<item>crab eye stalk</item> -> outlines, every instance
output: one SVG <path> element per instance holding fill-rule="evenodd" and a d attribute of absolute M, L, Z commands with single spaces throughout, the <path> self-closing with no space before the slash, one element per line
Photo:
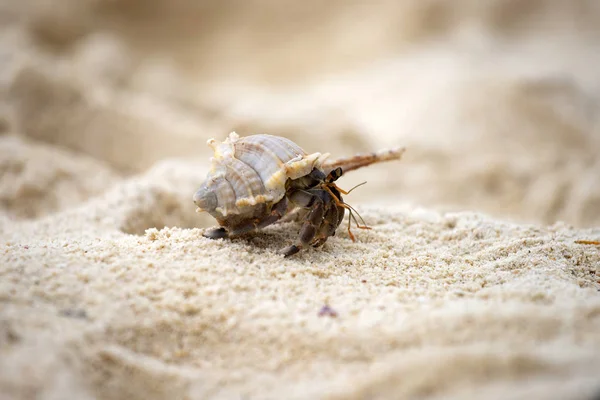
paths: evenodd
<path fill-rule="evenodd" d="M 342 168 L 340 166 L 333 171 L 334 176 L 334 180 L 336 180 L 340 178 L 342 176 L 343 172 Z"/>
<path fill-rule="evenodd" d="M 340 167 L 338 167 L 331 171 L 327 177 L 327 181 L 331 183 L 332 182 L 334 182 L 342 176 L 343 172 L 342 168 Z"/>
<path fill-rule="evenodd" d="M 201 210 L 211 212 L 209 211 L 214 211 L 218 204 L 218 200 L 214 192 L 210 189 L 206 187 L 202 187 L 194 194 L 193 199 L 194 202 Z"/>

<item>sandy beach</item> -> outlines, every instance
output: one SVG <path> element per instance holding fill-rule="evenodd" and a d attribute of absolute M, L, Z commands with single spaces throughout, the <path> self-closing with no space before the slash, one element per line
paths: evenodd
<path fill-rule="evenodd" d="M 600 396 L 600 78 L 600 8 L 592 1 L 433 1 L 382 1 L 368 7 L 361 2 L 230 2 L 65 0 L 60 8 L 45 0 L 0 5 L 0 399 L 564 399 L 593 400 Z M 197 212 L 192 197 L 210 168 L 208 138 L 224 140 L 231 131 L 244 135 L 266 133 L 288 137 L 309 152 L 330 152 L 332 159 L 397 146 L 407 147 L 403 159 L 359 170 L 339 179 L 343 189 L 368 181 L 344 199 L 358 210 L 372 230 L 356 230 L 354 243 L 343 226 L 324 246 L 284 258 L 276 252 L 296 240 L 299 225 L 287 221 L 234 240 L 209 240 L 202 235 L 216 220 Z"/>

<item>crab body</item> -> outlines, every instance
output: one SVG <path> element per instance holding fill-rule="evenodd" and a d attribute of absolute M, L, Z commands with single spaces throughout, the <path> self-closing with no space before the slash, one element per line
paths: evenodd
<path fill-rule="evenodd" d="M 343 202 L 341 194 L 346 193 L 333 183 L 344 173 L 344 166 L 351 169 L 386 159 L 400 158 L 401 150 L 397 150 L 390 157 L 390 152 L 355 157 L 328 164 L 324 164 L 329 154 L 314 153 L 308 154 L 295 143 L 286 138 L 269 135 L 254 135 L 240 138 L 234 131 L 223 143 L 211 138 L 207 143 L 214 151 L 208 176 L 193 198 L 200 211 L 206 211 L 218 221 L 220 227 L 206 232 L 205 236 L 213 239 L 238 236 L 251 231 L 265 227 L 276 222 L 293 209 L 305 209 L 304 220 L 297 243 L 281 250 L 286 257 L 310 245 L 318 247 L 325 243 L 328 237 L 333 236 L 343 219 L 345 211 L 349 207 Z"/>

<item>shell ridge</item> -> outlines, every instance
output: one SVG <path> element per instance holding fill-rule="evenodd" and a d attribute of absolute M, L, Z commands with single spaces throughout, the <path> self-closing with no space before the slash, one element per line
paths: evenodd
<path fill-rule="evenodd" d="M 225 166 L 228 171 L 231 171 L 231 175 L 228 173 L 225 174 L 225 178 L 233 188 L 236 195 L 236 200 L 242 198 L 247 195 L 249 197 L 253 197 L 251 189 L 244 175 L 242 174 L 235 168 L 229 163 L 226 163 Z M 237 182 L 234 182 L 228 178 L 232 175 L 235 175 Z"/>
<path fill-rule="evenodd" d="M 231 168 L 244 177 L 244 180 L 248 187 L 250 197 L 255 197 L 259 196 L 264 195 L 265 191 L 264 184 L 258 172 L 254 167 L 235 157 L 232 159 L 237 166 L 231 166 Z M 255 187 L 253 191 L 253 186 L 257 187 Z"/>
<path fill-rule="evenodd" d="M 236 213 L 237 209 L 235 205 L 235 191 L 230 182 L 224 177 L 217 186 L 217 189 L 222 185 L 227 185 L 229 189 L 222 190 L 217 190 L 218 204 L 218 206 L 215 210 L 225 216 L 232 212 Z"/>
<path fill-rule="evenodd" d="M 270 135 L 264 135 L 265 137 L 260 140 L 266 148 L 268 148 L 275 154 L 277 158 L 283 162 L 285 162 L 298 156 L 304 155 L 300 152 L 301 149 L 297 146 L 295 148 L 284 141 L 284 138 L 277 137 Z M 271 150 L 270 146 L 274 147 Z"/>
<path fill-rule="evenodd" d="M 267 146 L 263 146 L 266 151 L 276 160 L 279 162 L 279 169 L 272 174 L 265 183 L 265 187 L 270 194 L 274 197 L 282 198 L 285 194 L 285 190 L 280 188 L 283 188 L 287 179 L 287 169 L 284 162 L 275 151 Z M 277 141 L 273 141 L 271 144 L 277 145 Z"/>
<path fill-rule="evenodd" d="M 257 143 L 248 142 L 250 143 L 242 143 L 245 145 L 240 150 L 236 157 L 247 165 L 253 168 L 258 174 L 266 190 L 275 197 L 276 197 L 280 194 L 274 195 L 271 187 L 267 184 L 272 177 L 284 168 L 283 165 L 284 163 L 278 158 L 276 154 L 266 147 Z M 277 166 L 272 166 L 268 161 L 275 161 Z M 263 166 L 263 168 L 258 167 Z"/>
<path fill-rule="evenodd" d="M 250 147 L 257 149 L 267 153 L 268 155 L 280 165 L 284 163 L 284 161 L 279 157 L 275 151 L 268 146 L 261 142 L 257 142 L 255 143 L 249 142 L 252 143 Z M 260 151 L 256 153 L 260 155 Z"/>
<path fill-rule="evenodd" d="M 282 146 L 283 146 L 291 152 L 294 156 L 304 156 L 307 154 L 304 150 L 304 149 L 289 139 L 282 137 L 276 137 L 277 139 L 277 143 Z"/>
<path fill-rule="evenodd" d="M 305 153 L 300 147 L 287 139 L 270 135 L 254 135 L 246 138 L 245 142 L 256 144 L 263 148 L 267 149 L 271 152 L 274 153 L 278 160 L 285 162 L 295 157 L 304 155 Z"/>

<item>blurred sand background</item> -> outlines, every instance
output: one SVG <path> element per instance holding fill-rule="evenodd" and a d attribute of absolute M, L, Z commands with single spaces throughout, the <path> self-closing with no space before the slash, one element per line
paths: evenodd
<path fill-rule="evenodd" d="M 312 399 L 505 398 L 589 399 L 600 390 L 600 247 L 575 241 L 600 239 L 600 2 L 579 0 L 275 1 L 8 0 L 0 3 L 0 399 Z M 374 227 L 353 244 L 342 230 L 321 249 L 284 260 L 273 252 L 293 240 L 298 228 L 289 222 L 233 242 L 209 241 L 200 234 L 215 221 L 196 213 L 191 197 L 206 175 L 210 155 L 207 138 L 223 139 L 233 130 L 240 134 L 267 133 L 289 137 L 309 152 L 330 152 L 334 158 L 396 145 L 408 148 L 402 161 L 370 167 L 342 178 L 343 188 L 368 180 L 347 198 Z M 336 317 L 318 315 L 326 303 L 338 313 Z"/>

